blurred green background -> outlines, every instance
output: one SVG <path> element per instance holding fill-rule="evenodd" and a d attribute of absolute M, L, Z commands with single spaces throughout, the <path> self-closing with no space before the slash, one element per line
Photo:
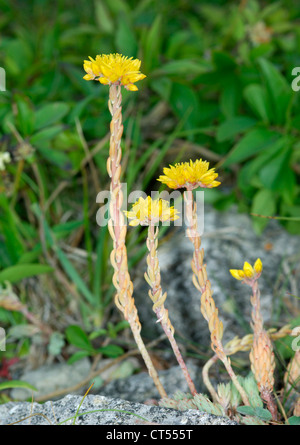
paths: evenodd
<path fill-rule="evenodd" d="M 127 347 L 114 341 L 126 325 L 114 311 L 111 267 L 108 261 L 111 243 L 108 231 L 96 225 L 97 193 L 108 188 L 106 161 L 108 151 L 110 115 L 107 108 L 108 88 L 93 82 L 83 81 L 83 60 L 98 54 L 116 52 L 142 60 L 141 70 L 148 77 L 138 84 L 139 91 L 134 94 L 123 89 L 124 150 L 124 172 L 129 190 L 158 190 L 156 179 L 168 163 L 200 158 L 208 160 L 219 173 L 223 187 L 205 192 L 206 200 L 222 211 L 235 204 L 242 212 L 281 217 L 282 228 L 294 234 L 300 233 L 300 205 L 299 183 L 300 161 L 300 93 L 292 89 L 292 70 L 300 64 L 300 4 L 294 1 L 170 1 L 146 0 L 136 1 L 114 0 L 75 1 L 23 0 L 9 2 L 0 0 L 0 66 L 6 70 L 6 92 L 0 92 L 0 153 L 9 152 L 11 160 L 0 173 L 0 323 L 8 332 L 6 359 L 29 354 L 38 334 L 45 356 L 62 354 L 68 342 L 79 349 L 70 358 L 66 352 L 64 358 L 73 361 L 86 355 L 119 356 Z M 133 230 L 128 237 L 128 249 L 131 269 L 144 254 L 143 234 Z M 269 219 L 253 216 L 253 228 L 261 235 Z M 103 338 L 112 340 L 103 346 Z"/>

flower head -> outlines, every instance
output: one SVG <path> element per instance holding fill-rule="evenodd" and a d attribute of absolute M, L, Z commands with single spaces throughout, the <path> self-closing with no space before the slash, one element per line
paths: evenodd
<path fill-rule="evenodd" d="M 253 267 L 247 262 L 244 263 L 243 270 L 237 270 L 231 269 L 230 272 L 233 277 L 239 280 L 247 280 L 258 279 L 261 274 L 262 270 L 262 263 L 260 259 L 257 259 Z"/>
<path fill-rule="evenodd" d="M 141 196 L 133 205 L 131 211 L 124 211 L 125 215 L 131 220 L 129 224 L 132 226 L 143 225 L 155 224 L 159 221 L 164 222 L 169 221 L 173 221 L 179 218 L 178 214 L 177 216 L 178 211 L 172 206 L 170 206 L 168 201 L 160 199 L 153 200 L 149 195 L 145 200 Z"/>
<path fill-rule="evenodd" d="M 169 187 L 173 189 L 183 188 L 190 190 L 200 187 L 208 188 L 217 187 L 221 183 L 215 180 L 218 176 L 218 173 L 216 173 L 214 168 L 209 169 L 209 162 L 200 160 L 193 161 L 191 159 L 190 162 L 178 163 L 173 166 L 171 164 L 169 168 L 163 168 L 164 175 L 161 175 L 158 180 L 165 184 Z"/>
<path fill-rule="evenodd" d="M 87 74 L 83 78 L 86 80 L 96 80 L 105 85 L 117 84 L 122 86 L 131 91 L 139 90 L 134 83 L 145 78 L 146 76 L 140 72 L 141 61 L 138 59 L 129 58 L 117 53 L 118 54 L 101 55 L 97 55 L 95 59 L 89 57 L 90 60 L 85 60 L 83 67 Z"/>

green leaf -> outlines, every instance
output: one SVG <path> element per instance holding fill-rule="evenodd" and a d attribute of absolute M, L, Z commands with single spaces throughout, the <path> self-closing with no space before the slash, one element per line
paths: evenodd
<path fill-rule="evenodd" d="M 12 266 L 5 269 L 0 272 L 0 283 L 7 281 L 12 282 L 10 283 L 15 283 L 25 278 L 26 278 L 46 273 L 52 272 L 53 268 L 47 265 L 39 264 L 22 264 L 18 265 Z"/>
<path fill-rule="evenodd" d="M 70 170 L 71 168 L 71 164 L 69 156 L 65 153 L 65 152 L 53 149 L 49 147 L 48 143 L 47 142 L 46 146 L 38 145 L 37 148 L 43 158 L 55 165 L 59 166 L 61 169 Z"/>
<path fill-rule="evenodd" d="M 198 75 L 207 71 L 207 65 L 200 60 L 196 62 L 192 60 L 186 59 L 176 60 L 165 63 L 162 67 L 158 68 L 151 73 L 151 78 L 166 75 L 173 75 L 180 76 L 184 75 L 185 76 Z"/>
<path fill-rule="evenodd" d="M 31 134 L 33 132 L 34 126 L 34 122 L 35 116 L 33 111 L 28 102 L 24 99 L 20 97 L 17 97 L 16 100 L 17 108 L 18 112 L 17 117 L 17 124 L 20 131 L 23 136 L 27 136 Z"/>
<path fill-rule="evenodd" d="M 237 78 L 233 77 L 232 81 L 229 81 L 224 87 L 220 99 L 220 108 L 225 117 L 229 119 L 239 114 L 239 106 L 242 98 L 241 91 L 241 87 Z"/>
<path fill-rule="evenodd" d="M 174 112 L 178 118 L 182 118 L 185 114 L 185 113 L 189 113 L 188 118 L 184 124 L 184 128 L 187 129 L 194 128 L 197 124 L 199 120 L 199 105 L 197 96 L 195 92 L 189 87 L 185 85 L 178 83 L 173 83 L 170 98 L 170 104 Z"/>
<path fill-rule="evenodd" d="M 93 293 L 97 299 L 100 303 L 103 301 L 103 286 L 106 281 L 107 277 L 110 276 L 107 270 L 108 258 L 109 253 L 110 249 L 107 244 L 111 242 L 109 238 L 108 227 L 104 225 L 98 232 L 98 236 L 96 248 L 96 253 L 97 257 L 96 257 L 94 278 L 93 287 Z"/>
<path fill-rule="evenodd" d="M 257 121 L 254 119 L 247 116 L 239 116 L 228 119 L 224 122 L 218 127 L 217 134 L 217 141 L 220 142 L 233 139 L 236 135 L 241 133 L 247 130 L 255 125 Z"/>
<path fill-rule="evenodd" d="M 249 406 L 241 406 L 237 407 L 237 412 L 241 413 L 239 414 L 254 416 L 255 414 L 255 409 L 253 407 Z"/>
<path fill-rule="evenodd" d="M 268 123 L 272 118 L 272 112 L 270 108 L 269 102 L 269 98 L 263 86 L 258 84 L 251 84 L 244 88 L 244 96 L 246 101 L 252 110 L 256 115 L 259 118 L 264 122 Z"/>
<path fill-rule="evenodd" d="M 266 85 L 271 101 L 271 106 L 274 110 L 275 118 L 275 123 L 280 124 L 284 124 L 286 120 L 286 114 L 288 106 L 292 96 L 293 92 L 290 86 L 285 78 L 273 64 L 264 58 L 260 58 L 259 63 Z"/>
<path fill-rule="evenodd" d="M 289 163 L 291 155 L 291 150 L 288 146 L 284 146 L 273 158 L 268 160 L 268 161 L 259 172 L 259 176 L 262 183 L 265 187 L 275 191 L 281 191 L 290 185 L 290 175 L 294 176 L 294 174 L 289 167 Z M 287 138 L 283 138 L 283 144 L 288 144 Z M 293 192 L 290 189 L 289 192 Z"/>
<path fill-rule="evenodd" d="M 272 419 L 272 415 L 269 410 L 265 409 L 261 407 L 257 407 L 253 409 L 255 410 L 255 416 L 259 417 L 263 420 L 264 420 L 268 421 Z"/>
<path fill-rule="evenodd" d="M 86 351 L 94 353 L 95 351 L 87 335 L 82 329 L 80 326 L 76 325 L 70 325 L 72 326 L 68 326 L 65 332 L 67 338 L 69 342 L 70 343 L 75 346 Z"/>
<path fill-rule="evenodd" d="M 150 29 L 149 28 L 145 34 L 143 49 L 143 63 L 146 75 L 153 70 L 154 67 L 158 65 L 158 56 L 160 53 L 160 48 L 162 40 L 161 36 L 161 32 L 162 16 L 159 14 L 157 14 Z"/>
<path fill-rule="evenodd" d="M 2 390 L 14 388 L 25 388 L 34 391 L 39 391 L 34 386 L 26 382 L 18 380 L 9 380 L 11 381 L 1 382 L 0 385 L 0 391 Z"/>
<path fill-rule="evenodd" d="M 33 145 L 39 144 L 39 143 L 51 140 L 52 139 L 56 136 L 62 131 L 63 127 L 62 125 L 55 125 L 57 126 L 52 126 L 48 128 L 43 129 L 34 134 L 30 139 L 30 143 Z"/>
<path fill-rule="evenodd" d="M 95 298 L 86 285 L 84 281 L 80 276 L 77 271 L 64 253 L 55 242 L 55 241 L 46 220 L 43 220 L 45 235 L 47 241 L 52 248 L 55 252 L 61 264 L 65 271 L 77 288 L 87 300 L 93 305 L 95 304 Z M 33 212 L 41 219 L 41 211 L 38 205 L 35 202 L 32 207 Z"/>
<path fill-rule="evenodd" d="M 138 46 L 136 38 L 134 33 L 132 30 L 132 26 L 129 25 L 128 20 L 123 16 L 125 15 L 120 15 L 118 22 L 118 24 L 115 35 L 115 39 L 116 47 L 119 53 L 124 54 L 130 54 L 130 56 L 135 57 L 137 52 Z"/>
<path fill-rule="evenodd" d="M 241 378 L 240 382 L 245 390 L 249 400 L 250 404 L 253 408 L 259 407 L 263 407 L 263 402 L 261 399 L 256 380 L 254 376 L 251 372 L 248 376 Z"/>
<path fill-rule="evenodd" d="M 112 34 L 114 30 L 114 23 L 106 5 L 104 4 L 106 3 L 101 0 L 96 0 L 95 3 L 95 18 L 99 28 L 100 32 L 103 33 Z"/>
<path fill-rule="evenodd" d="M 239 142 L 235 145 L 233 149 L 223 163 L 223 167 L 231 165 L 231 164 L 241 162 L 258 153 L 265 149 L 276 142 L 280 136 L 279 133 L 274 132 L 269 130 L 265 128 L 255 128 L 249 131 L 246 135 L 241 138 Z"/>
<path fill-rule="evenodd" d="M 39 257 L 42 251 L 41 247 L 39 246 L 35 246 L 35 249 L 31 251 L 25 252 L 19 257 L 17 263 L 20 264 L 25 264 L 32 263 L 38 260 Z"/>
<path fill-rule="evenodd" d="M 112 345 L 107 345 L 99 348 L 98 350 L 97 348 L 97 352 L 99 352 L 108 357 L 109 357 L 113 358 L 118 357 L 123 354 L 124 354 L 124 350 L 120 347 L 116 345 L 114 345 L 110 344 Z"/>
<path fill-rule="evenodd" d="M 1 242 L 1 249 L 3 244 L 3 246 L 6 256 L 8 256 L 9 260 L 3 264 L 9 263 L 7 265 L 17 262 L 19 257 L 23 254 L 24 250 L 23 243 L 19 233 L 20 224 L 18 219 L 13 212 L 10 207 L 7 198 L 4 194 L 0 194 L 0 231 L 1 235 L 4 239 L 4 242 Z M 4 258 L 0 258 L 1 264 Z"/>
<path fill-rule="evenodd" d="M 68 113 L 69 109 L 69 105 L 63 102 L 54 102 L 49 104 L 45 105 L 35 112 L 35 130 L 39 130 L 56 122 L 60 120 Z"/>
<path fill-rule="evenodd" d="M 120 322 L 115 325 L 113 325 L 112 329 L 115 334 L 121 331 L 130 327 L 130 325 L 128 321 L 126 320 L 121 320 Z"/>
<path fill-rule="evenodd" d="M 83 279 L 80 276 L 70 261 L 61 249 L 56 245 L 53 246 L 53 247 L 62 266 L 67 274 L 75 285 L 76 287 L 85 297 L 91 304 L 95 304 L 95 297 L 90 291 Z"/>
<path fill-rule="evenodd" d="M 107 335 L 107 330 L 103 328 L 104 329 L 101 329 L 94 331 L 89 335 L 89 339 L 92 340 L 93 340 L 98 337 L 100 336 Z"/>
<path fill-rule="evenodd" d="M 212 56 L 213 62 L 217 69 L 221 71 L 228 70 L 232 73 L 232 71 L 237 67 L 236 62 L 234 58 L 229 55 L 229 53 L 225 52 L 218 51 L 214 51 Z"/>
<path fill-rule="evenodd" d="M 253 159 L 248 161 L 241 169 L 239 173 L 238 180 L 238 185 L 243 191 L 247 193 L 247 189 L 251 188 L 253 185 L 254 187 L 258 180 L 261 187 L 263 180 L 258 179 L 262 177 L 260 175 L 261 169 L 268 165 L 273 158 L 277 156 L 286 145 L 288 141 L 286 137 L 281 137 L 273 144 L 268 147 L 259 154 Z M 292 173 L 289 168 L 288 174 Z M 268 179 L 266 177 L 266 182 Z M 284 175 L 286 174 L 284 171 Z"/>
<path fill-rule="evenodd" d="M 91 95 L 86 97 L 80 101 L 76 102 L 68 115 L 67 119 L 67 123 L 72 124 L 74 124 L 76 118 L 78 118 L 79 119 L 84 111 L 89 102 L 93 100 L 94 98 L 95 97 Z"/>
<path fill-rule="evenodd" d="M 69 234 L 80 227 L 84 225 L 83 220 L 79 220 L 77 221 L 69 221 L 65 223 L 58 224 L 52 227 L 52 231 L 57 235 L 61 235 L 61 236 Z"/>
<path fill-rule="evenodd" d="M 251 211 L 253 213 L 265 216 L 273 216 L 276 210 L 276 200 L 273 192 L 266 189 L 262 189 L 257 192 L 254 196 Z M 253 225 L 255 230 L 259 235 L 263 230 L 268 223 L 268 219 L 264 218 L 257 217 L 253 217 Z"/>
<path fill-rule="evenodd" d="M 276 351 L 279 357 L 283 360 L 290 360 L 295 354 L 294 347 L 293 349 L 292 344 L 295 339 L 295 337 L 290 336 L 286 336 L 276 341 Z M 292 329 L 295 327 L 300 325 L 300 316 L 292 320 L 290 324 Z"/>
<path fill-rule="evenodd" d="M 288 424 L 291 425 L 300 425 L 300 417 L 298 416 L 293 416 L 289 418 L 288 419 Z"/>
<path fill-rule="evenodd" d="M 90 352 L 88 351 L 76 351 L 67 361 L 67 363 L 70 365 L 90 355 Z"/>
<path fill-rule="evenodd" d="M 169 102 L 169 100 L 172 88 L 172 82 L 170 78 L 161 76 L 160 77 L 152 79 L 151 80 L 151 86 L 152 90 L 166 102 Z"/>

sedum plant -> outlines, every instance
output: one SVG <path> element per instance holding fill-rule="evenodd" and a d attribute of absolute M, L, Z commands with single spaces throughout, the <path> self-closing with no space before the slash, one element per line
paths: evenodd
<path fill-rule="evenodd" d="M 252 291 L 251 303 L 252 305 L 252 318 L 253 342 L 250 354 L 251 369 L 256 379 L 257 383 L 262 399 L 265 400 L 274 420 L 277 420 L 277 409 L 273 399 L 272 394 L 274 387 L 274 376 L 275 364 L 273 348 L 270 337 L 263 327 L 263 320 L 260 309 L 260 291 L 258 285 L 258 280 L 262 272 L 262 263 L 260 259 L 257 259 L 253 267 L 246 261 L 244 264 L 243 270 L 232 270 L 230 271 L 234 278 L 240 280 L 251 287 Z"/>
<path fill-rule="evenodd" d="M 141 61 L 118 54 L 97 55 L 84 61 L 85 80 L 98 82 L 109 87 L 108 107 L 111 114 L 109 155 L 107 161 L 107 171 L 110 178 L 110 198 L 108 227 L 113 243 L 110 259 L 114 271 L 113 283 L 116 290 L 115 304 L 129 323 L 133 336 L 161 398 L 159 405 L 183 410 L 191 408 L 217 415 L 227 415 L 246 424 L 264 424 L 269 421 L 278 422 L 277 407 L 273 398 L 275 361 L 271 340 L 282 338 L 291 333 L 290 325 L 285 326 L 277 331 L 273 329 L 267 332 L 264 328 L 260 308 L 260 295 L 258 280 L 262 272 L 262 264 L 259 258 L 252 267 L 247 261 L 242 270 L 230 270 L 232 276 L 251 287 L 252 323 L 253 334 L 249 334 L 242 338 L 234 338 L 224 346 L 222 341 L 223 335 L 223 327 L 213 296 L 213 292 L 204 261 L 204 250 L 201 246 L 201 237 L 197 224 L 197 208 L 193 193 L 196 188 L 213 188 L 219 186 L 218 173 L 203 159 L 175 164 L 163 169 L 163 174 L 157 180 L 173 189 L 185 189 L 183 196 L 187 226 L 187 235 L 194 248 L 191 264 L 191 281 L 199 292 L 201 313 L 207 322 L 214 354 L 203 367 L 203 380 L 213 400 L 197 392 L 174 336 L 175 331 L 165 304 L 167 293 L 162 290 L 159 262 L 157 252 L 158 245 L 159 223 L 169 223 L 178 219 L 178 211 L 163 199 L 139 198 L 129 211 L 125 212 L 131 226 L 149 226 L 146 244 L 148 251 L 145 278 L 150 287 L 149 294 L 157 320 L 161 325 L 170 343 L 190 389 L 190 395 L 179 392 L 169 397 L 162 385 L 141 336 L 141 325 L 133 296 L 133 285 L 128 268 L 126 241 L 127 228 L 122 210 L 123 196 L 120 179 L 122 171 L 122 157 L 121 140 L 123 131 L 122 116 L 122 86 L 130 91 L 138 91 L 135 83 L 147 77 L 140 72 Z M 250 351 L 249 356 L 252 374 L 245 378 L 235 375 L 229 356 L 241 351 Z M 209 369 L 217 360 L 221 360 L 231 379 L 231 383 L 219 384 L 216 391 L 209 380 Z M 286 376 L 286 381 L 293 385 L 299 377 L 299 368 L 293 363 L 298 363 L 298 356 L 289 366 L 292 382 Z M 299 414 L 299 397 L 294 408 L 294 416 Z M 268 409 L 263 408 L 265 402 Z"/>
<path fill-rule="evenodd" d="M 121 139 L 123 131 L 122 116 L 122 97 L 121 90 L 122 86 L 131 91 L 138 90 L 134 83 L 146 77 L 139 70 L 141 62 L 137 59 L 133 60 L 118 54 L 97 55 L 95 60 L 91 58 L 83 63 L 86 74 L 83 79 L 90 81 L 95 80 L 105 85 L 109 85 L 109 96 L 108 107 L 112 117 L 110 125 L 110 141 L 109 156 L 107 160 L 107 171 L 111 180 L 110 187 L 111 196 L 109 209 L 110 217 L 108 224 L 109 231 L 113 241 L 113 250 L 110 257 L 114 270 L 113 283 L 116 289 L 115 304 L 129 323 L 135 340 L 150 374 L 162 398 L 166 394 L 146 348 L 140 334 L 141 326 L 133 297 L 133 285 L 128 270 L 127 251 L 125 242 L 127 227 L 124 223 L 124 218 L 121 208 L 123 200 L 123 194 L 120 181 L 122 152 L 121 145 Z"/>
<path fill-rule="evenodd" d="M 148 225 L 148 235 L 146 243 L 149 253 L 147 257 L 147 262 L 148 268 L 145 274 L 145 278 L 150 286 L 149 295 L 153 303 L 153 309 L 170 343 L 177 360 L 183 372 L 185 378 L 192 394 L 196 395 L 197 391 L 181 354 L 174 336 L 174 328 L 169 318 L 168 310 L 165 308 L 164 303 L 167 297 L 167 293 L 162 291 L 159 263 L 157 254 L 158 236 L 158 227 L 154 227 L 159 221 L 164 222 L 173 221 L 179 218 L 174 207 L 170 207 L 168 202 L 162 199 L 152 200 L 149 195 L 145 200 L 141 197 L 132 207 L 132 211 L 126 212 L 127 218 L 132 219 L 129 225 Z"/>

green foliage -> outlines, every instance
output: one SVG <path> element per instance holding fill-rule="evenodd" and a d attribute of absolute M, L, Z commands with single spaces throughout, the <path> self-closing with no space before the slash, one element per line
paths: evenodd
<path fill-rule="evenodd" d="M 196 409 L 202 412 L 219 416 L 228 416 L 227 408 L 231 414 L 235 413 L 234 419 L 242 424 L 255 425 L 263 425 L 272 420 L 272 416 L 269 410 L 263 408 L 263 403 L 260 397 L 257 385 L 253 375 L 251 374 L 245 378 L 238 376 L 239 381 L 246 392 L 251 406 L 237 406 L 237 404 L 241 399 L 239 394 L 232 382 L 226 385 L 218 384 L 220 403 L 210 401 L 206 395 L 200 393 L 193 396 L 190 393 L 186 394 L 181 391 L 174 393 L 172 397 L 165 397 L 159 402 L 159 406 L 181 410 Z M 222 404 L 222 399 L 228 391 L 230 402 L 226 404 L 226 409 Z M 297 424 L 297 417 L 294 424 Z"/>
<path fill-rule="evenodd" d="M 11 283 L 15 283 L 25 278 L 26 278 L 53 271 L 53 270 L 50 266 L 39 264 L 20 264 L 22 265 L 17 265 L 6 268 L 0 272 L 0 283 L 5 283 L 3 282 L 8 281 Z"/>
<path fill-rule="evenodd" d="M 300 417 L 298 416 L 293 416 L 288 419 L 288 424 L 291 425 L 300 425 Z"/>
<path fill-rule="evenodd" d="M 250 403 L 252 408 L 255 410 L 263 407 L 263 403 L 260 397 L 260 396 L 258 388 L 257 383 L 252 373 L 251 372 L 248 376 L 240 380 L 247 394 Z"/>
<path fill-rule="evenodd" d="M 33 391 L 37 391 L 37 389 L 32 385 L 26 382 L 17 380 L 11 380 L 9 381 L 0 383 L 0 391 L 2 390 L 16 388 L 24 388 L 29 389 Z"/>
<path fill-rule="evenodd" d="M 264 421 L 270 421 L 272 418 L 272 416 L 270 412 L 266 409 L 259 407 L 254 408 L 249 406 L 241 406 L 237 408 L 237 411 L 241 414 L 256 417 Z"/>
<path fill-rule="evenodd" d="M 124 322 L 126 323 L 121 323 L 114 327 L 111 323 L 107 329 L 102 329 L 98 331 L 91 333 L 89 337 L 80 326 L 74 325 L 68 326 L 65 332 L 68 342 L 80 350 L 76 352 L 69 358 L 68 363 L 70 364 L 86 356 L 91 356 L 101 354 L 106 357 L 115 358 L 123 354 L 124 350 L 120 346 L 113 344 L 104 345 L 100 347 L 95 348 L 92 343 L 92 340 L 100 336 L 104 335 L 107 337 L 115 338 L 117 333 L 124 328 L 128 327 L 128 323 Z"/>
<path fill-rule="evenodd" d="M 203 394 L 198 394 L 193 397 L 189 394 L 186 394 L 181 391 L 177 391 L 171 399 L 167 397 L 162 399 L 158 404 L 163 407 L 177 409 L 183 411 L 190 409 L 197 409 L 200 411 L 220 416 L 224 416 L 225 412 L 220 404 L 211 402 L 208 397 Z"/>

